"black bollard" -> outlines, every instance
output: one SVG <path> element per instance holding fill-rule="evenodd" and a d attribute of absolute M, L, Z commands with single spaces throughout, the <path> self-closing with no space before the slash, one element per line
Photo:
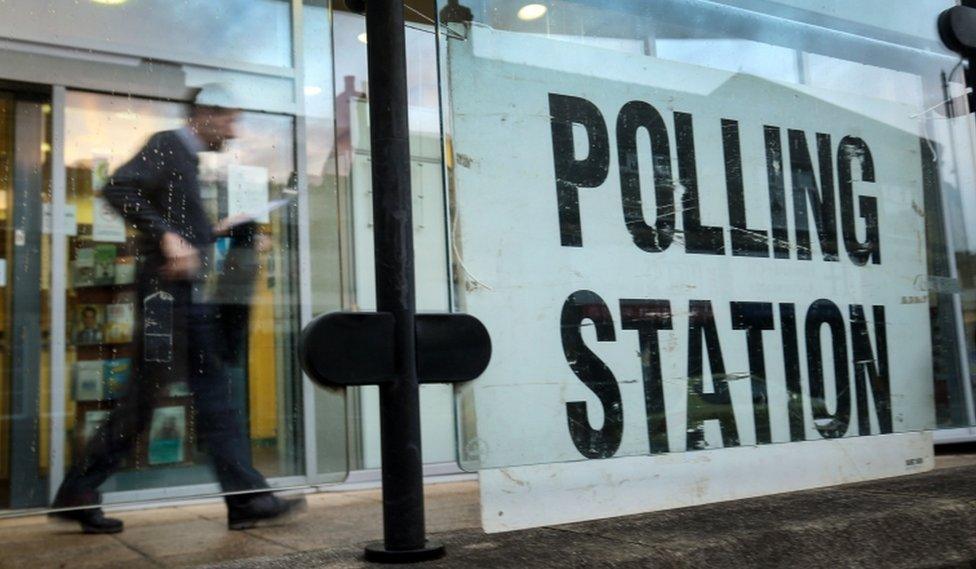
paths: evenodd
<path fill-rule="evenodd" d="M 473 380 L 484 372 L 491 360 L 491 341 L 487 329 L 477 318 L 464 314 L 415 314 L 415 296 L 412 215 L 403 0 L 345 0 L 354 12 L 366 5 L 370 92 L 373 205 L 377 312 L 336 312 L 315 317 L 303 330 L 299 348 L 302 367 L 311 380 L 328 389 L 377 384 L 380 392 L 384 541 L 366 546 L 365 559 L 376 562 L 405 563 L 437 559 L 445 554 L 444 546 L 426 540 L 424 507 L 419 397 L 419 383 L 459 383 Z"/>
<path fill-rule="evenodd" d="M 366 560 L 385 562 L 406 562 L 438 558 L 444 554 L 444 546 L 426 541 L 425 529 L 419 398 L 416 354 L 414 261 L 404 17 L 403 0 L 369 0 L 366 4 L 366 22 L 368 41 L 369 103 L 371 140 L 376 289 L 377 310 L 394 316 L 393 350 L 394 380 L 380 385 L 384 541 L 366 547 Z"/>

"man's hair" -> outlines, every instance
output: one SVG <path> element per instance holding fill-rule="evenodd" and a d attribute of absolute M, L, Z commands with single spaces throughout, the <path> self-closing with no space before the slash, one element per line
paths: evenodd
<path fill-rule="evenodd" d="M 97 310 L 92 306 L 85 306 L 82 310 L 82 315 L 92 314 L 93 315 L 97 315 Z"/>
<path fill-rule="evenodd" d="M 211 115 L 225 113 L 237 112 L 237 110 L 218 106 L 207 105 L 191 104 L 187 112 L 187 117 L 192 119 L 201 116 Z"/>
<path fill-rule="evenodd" d="M 191 117 L 204 111 L 213 113 L 233 111 L 238 108 L 235 96 L 223 83 L 208 83 L 199 87 L 194 94 L 190 112 Z"/>

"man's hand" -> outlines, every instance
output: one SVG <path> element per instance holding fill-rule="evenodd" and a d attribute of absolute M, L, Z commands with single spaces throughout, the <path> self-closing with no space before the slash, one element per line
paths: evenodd
<path fill-rule="evenodd" d="M 213 228 L 213 234 L 216 236 L 226 236 L 233 227 L 251 221 L 250 215 L 244 213 L 240 213 L 235 215 L 227 217 L 219 221 Z"/>
<path fill-rule="evenodd" d="M 272 248 L 273 244 L 272 240 L 270 236 L 260 233 L 255 236 L 254 241 L 254 246 L 258 253 L 265 253 L 269 252 Z"/>
<path fill-rule="evenodd" d="M 166 232 L 161 239 L 160 248 L 167 262 L 162 269 L 163 276 L 170 280 L 188 280 L 196 276 L 201 266 L 198 250 L 177 234 L 172 232 Z"/>

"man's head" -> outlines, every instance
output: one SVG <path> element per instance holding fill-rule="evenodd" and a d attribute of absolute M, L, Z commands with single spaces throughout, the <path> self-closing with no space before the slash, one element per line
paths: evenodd
<path fill-rule="evenodd" d="M 191 110 L 188 122 L 190 127 L 197 135 L 209 150 L 219 151 L 223 149 L 227 141 L 236 138 L 235 125 L 241 111 L 218 107 L 195 105 Z"/>
<path fill-rule="evenodd" d="M 207 84 L 200 88 L 196 96 L 188 118 L 189 125 L 209 150 L 218 151 L 223 149 L 227 141 L 236 137 L 235 124 L 240 114 L 234 103 L 234 99 L 230 92 L 220 84 Z"/>

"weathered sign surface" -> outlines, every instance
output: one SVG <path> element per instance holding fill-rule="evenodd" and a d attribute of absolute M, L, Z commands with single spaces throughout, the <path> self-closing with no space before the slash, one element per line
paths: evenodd
<path fill-rule="evenodd" d="M 463 425 L 462 462 L 485 469 L 922 431 L 933 426 L 932 375 L 925 235 L 925 188 L 934 184 L 934 149 L 920 137 L 914 110 L 885 101 L 864 99 L 749 76 L 474 26 L 465 41 L 449 41 L 454 167 L 455 233 L 462 308 L 482 320 L 491 332 L 495 351 L 490 369 L 461 395 L 462 409 L 475 409 L 475 422 Z"/>

